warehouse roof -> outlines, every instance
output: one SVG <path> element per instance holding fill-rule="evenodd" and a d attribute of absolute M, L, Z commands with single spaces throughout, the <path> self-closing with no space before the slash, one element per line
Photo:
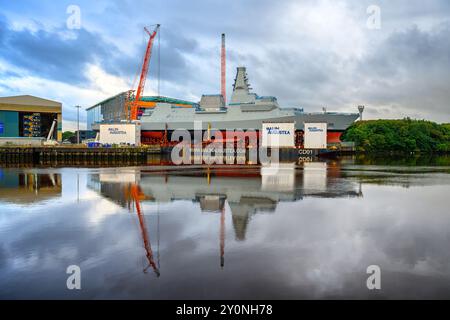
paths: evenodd
<path fill-rule="evenodd" d="M 97 103 L 96 104 L 85 109 L 87 111 L 94 108 L 98 106 L 106 103 L 116 98 L 122 96 L 120 95 L 124 95 L 128 92 L 125 91 L 120 93 L 119 93 L 111 97 L 105 99 Z"/>
<path fill-rule="evenodd" d="M 38 97 L 30 95 L 20 95 L 16 96 L 0 97 L 0 104 L 17 105 L 37 106 L 52 107 L 60 107 L 63 105 L 59 102 L 55 101 Z"/>

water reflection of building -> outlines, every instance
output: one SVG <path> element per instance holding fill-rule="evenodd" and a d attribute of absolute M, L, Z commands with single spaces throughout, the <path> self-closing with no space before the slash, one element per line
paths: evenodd
<path fill-rule="evenodd" d="M 24 203 L 23 204 L 41 201 L 61 196 L 62 187 L 61 184 L 61 175 L 53 173 L 44 174 L 36 173 L 24 173 L 11 170 L 0 170 L 0 201 L 19 203 Z"/>
<path fill-rule="evenodd" d="M 267 167 L 251 166 L 227 166 L 182 168 L 178 167 L 153 167 L 131 173 L 127 176 L 121 174 L 116 177 L 99 174 L 90 175 L 89 185 L 106 197 L 110 198 L 124 206 L 129 205 L 123 190 L 126 183 L 138 183 L 146 200 L 158 203 L 170 202 L 178 200 L 190 200 L 199 204 L 202 212 L 222 212 L 227 202 L 230 209 L 236 239 L 241 240 L 245 239 L 248 224 L 252 216 L 259 213 L 270 213 L 275 211 L 279 202 L 292 202 L 300 200 L 306 197 L 321 197 L 328 198 L 361 196 L 357 184 L 344 179 L 340 179 L 340 168 L 338 162 L 314 162 L 301 164 L 287 163 Z"/>
<path fill-rule="evenodd" d="M 124 207 L 130 207 L 130 195 L 123 191 L 131 185 L 135 185 L 139 183 L 140 178 L 140 174 L 134 171 L 130 172 L 124 172 L 124 170 L 120 170 L 118 173 L 112 172 L 109 169 L 108 172 L 97 174 L 93 174 L 88 177 L 87 183 L 87 187 L 98 192 L 104 197 L 109 199 L 118 204 Z"/>

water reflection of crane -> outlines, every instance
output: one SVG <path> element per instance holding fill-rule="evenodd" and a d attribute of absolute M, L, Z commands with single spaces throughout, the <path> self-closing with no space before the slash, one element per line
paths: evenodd
<path fill-rule="evenodd" d="M 152 268 L 155 273 L 158 277 L 160 276 L 159 265 L 159 249 L 157 257 L 158 265 L 155 261 L 145 218 L 141 205 L 141 201 L 148 199 L 142 191 L 139 185 L 134 183 L 129 185 L 125 189 L 125 195 L 130 200 L 129 205 L 134 202 L 139 222 L 139 225 L 146 253 L 146 257 L 148 261 L 148 266 L 143 270 L 145 274 L 149 268 Z M 219 243 L 220 253 L 220 265 L 222 269 L 224 266 L 225 240 L 225 207 L 223 201 L 219 201 L 220 215 Z M 159 215 L 158 217 L 158 227 L 159 225 Z"/>
<path fill-rule="evenodd" d="M 144 243 L 144 247 L 146 252 L 146 256 L 149 263 L 149 265 L 143 270 L 145 274 L 150 267 L 151 267 L 157 276 L 159 277 L 160 273 L 159 269 L 154 260 L 150 239 L 145 219 L 140 203 L 140 201 L 145 199 L 145 195 L 142 192 L 139 186 L 135 184 L 132 184 L 129 189 L 129 194 L 132 200 L 134 201 L 141 231 L 141 235 Z"/>

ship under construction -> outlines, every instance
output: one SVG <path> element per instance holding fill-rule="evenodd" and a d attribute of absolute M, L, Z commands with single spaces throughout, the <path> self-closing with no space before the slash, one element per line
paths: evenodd
<path fill-rule="evenodd" d="M 344 130 L 359 117 L 361 113 L 347 113 L 327 112 L 307 113 L 301 108 L 292 108 L 280 107 L 275 96 L 261 96 L 252 92 L 245 67 L 238 67 L 235 78 L 230 102 L 226 104 L 225 71 L 225 37 L 222 33 L 221 68 L 221 94 L 203 95 L 199 102 L 193 102 L 160 96 L 143 96 L 144 87 L 149 65 L 152 47 L 159 25 L 156 26 L 152 33 L 145 29 L 149 36 L 149 40 L 142 64 L 140 81 L 137 90 L 126 91 L 103 101 L 87 109 L 88 115 L 88 130 L 99 130 L 101 124 L 116 124 L 126 122 L 138 122 L 141 128 L 140 137 L 142 144 L 167 146 L 171 144 L 172 134 L 175 130 L 189 130 L 193 136 L 194 130 L 221 132 L 222 138 L 226 140 L 239 140 L 243 137 L 236 134 L 236 130 L 247 131 L 251 130 L 257 133 L 257 143 L 260 144 L 264 123 L 289 123 L 294 124 L 294 139 L 295 147 L 302 148 L 304 141 L 304 129 L 306 123 L 326 123 L 326 141 L 328 145 L 338 143 Z"/>
<path fill-rule="evenodd" d="M 230 102 L 226 106 L 222 94 L 212 95 L 203 95 L 198 103 L 158 96 L 154 97 L 141 97 L 139 105 L 138 118 L 141 124 L 141 143 L 146 144 L 164 144 L 171 140 L 171 136 L 174 130 L 183 129 L 191 131 L 200 129 L 204 131 L 209 129 L 220 130 L 225 138 L 237 129 L 244 130 L 254 130 L 260 134 L 263 122 L 271 122 L 275 123 L 290 122 L 295 123 L 295 138 L 296 146 L 301 147 L 303 142 L 304 123 L 327 123 L 327 144 L 339 143 L 342 132 L 359 117 L 359 113 L 348 113 L 326 112 L 309 113 L 300 108 L 281 108 L 278 104 L 276 97 L 270 96 L 261 96 L 251 92 L 245 67 L 238 67 Z M 98 130 L 100 123 L 115 123 L 126 120 L 126 115 L 123 111 L 127 93 L 125 92 L 101 102 L 88 109 L 88 127 L 93 130 Z"/>

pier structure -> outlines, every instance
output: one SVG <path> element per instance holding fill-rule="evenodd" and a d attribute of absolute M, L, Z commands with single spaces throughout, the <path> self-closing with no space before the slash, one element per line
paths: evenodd
<path fill-rule="evenodd" d="M 38 164 L 51 162 L 52 163 L 58 162 L 71 163 L 87 163 L 91 162 L 95 163 L 112 162 L 135 162 L 146 161 L 148 155 L 161 153 L 161 148 L 158 146 L 145 147 L 141 148 L 131 147 L 107 148 L 100 147 L 96 148 L 76 147 L 69 146 L 65 147 L 60 146 L 54 147 L 50 146 L 34 147 L 8 146 L 0 146 L 0 163 L 18 163 L 25 162 Z"/>

